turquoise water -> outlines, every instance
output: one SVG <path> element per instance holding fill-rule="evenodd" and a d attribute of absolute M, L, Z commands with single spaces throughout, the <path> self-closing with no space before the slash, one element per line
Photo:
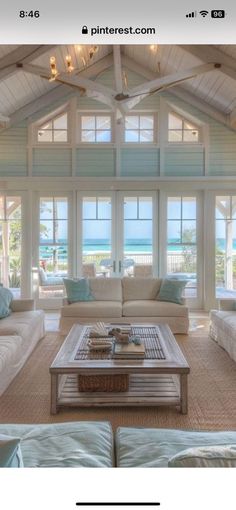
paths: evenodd
<path fill-rule="evenodd" d="M 152 244 L 151 239 L 128 239 L 125 244 L 124 249 L 124 253 L 132 253 L 134 254 L 145 253 L 149 254 L 152 253 Z M 111 251 L 111 245 L 107 239 L 96 239 L 92 240 L 85 240 L 83 244 L 83 254 L 102 253 L 106 253 Z M 40 259 L 48 259 L 52 258 L 53 252 L 53 246 L 49 241 L 47 246 L 40 246 Z M 67 246 L 64 244 L 65 240 L 61 240 L 62 244 L 57 247 L 58 260 L 67 260 Z M 169 244 L 168 248 L 168 252 L 179 253 L 182 251 L 182 246 L 178 246 Z M 223 253 L 225 250 L 225 239 L 217 239 L 217 246 Z M 233 241 L 233 250 L 236 250 L 236 238 Z M 173 243 L 177 243 L 177 239 L 172 239 L 171 242 Z"/>

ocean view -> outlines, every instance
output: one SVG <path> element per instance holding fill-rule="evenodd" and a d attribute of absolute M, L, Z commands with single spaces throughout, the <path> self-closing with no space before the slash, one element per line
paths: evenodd
<path fill-rule="evenodd" d="M 125 241 L 124 252 L 128 254 L 142 253 L 146 254 L 152 253 L 152 244 L 151 239 L 129 239 Z M 108 239 L 85 239 L 83 245 L 83 254 L 102 253 L 109 253 L 111 250 L 111 245 Z M 47 259 L 51 257 L 54 249 L 55 249 L 52 241 L 48 240 L 47 245 L 45 246 L 40 246 L 40 259 Z M 63 239 L 58 241 L 61 245 L 58 244 L 56 248 L 58 253 L 58 258 L 62 260 L 67 259 L 67 248 L 66 241 Z M 168 248 L 168 252 L 182 253 L 182 246 L 177 244 L 179 239 L 171 239 Z M 226 243 L 225 239 L 217 239 L 216 245 L 218 249 L 224 253 L 226 248 Z M 233 250 L 236 254 L 236 238 L 233 241 Z"/>

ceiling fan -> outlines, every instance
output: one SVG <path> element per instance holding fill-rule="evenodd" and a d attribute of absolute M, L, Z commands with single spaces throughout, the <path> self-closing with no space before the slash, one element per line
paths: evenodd
<path fill-rule="evenodd" d="M 114 66 L 115 88 L 105 85 L 97 80 L 93 79 L 87 77 L 89 69 L 92 68 L 91 62 L 98 49 L 97 45 L 90 48 L 89 59 L 84 69 L 77 69 L 73 67 L 70 54 L 66 58 L 66 71 L 58 71 L 55 57 L 50 57 L 50 75 L 47 69 L 34 65 L 26 63 L 16 63 L 17 67 L 23 67 L 23 70 L 35 74 L 52 82 L 57 82 L 78 89 L 81 95 L 86 95 L 106 104 L 114 110 L 117 110 L 117 114 L 122 116 L 137 104 L 145 97 L 178 85 L 197 76 L 220 68 L 221 64 L 213 62 L 201 64 L 188 69 L 183 70 L 147 81 L 135 87 L 128 89 L 128 81 L 126 73 L 122 68 L 121 53 L 118 46 L 114 48 Z"/>

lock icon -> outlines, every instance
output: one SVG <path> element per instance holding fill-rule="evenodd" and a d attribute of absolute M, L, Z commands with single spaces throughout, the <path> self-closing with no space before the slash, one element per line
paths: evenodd
<path fill-rule="evenodd" d="M 84 25 L 82 28 L 82 34 L 88 34 L 88 30 L 87 26 Z"/>

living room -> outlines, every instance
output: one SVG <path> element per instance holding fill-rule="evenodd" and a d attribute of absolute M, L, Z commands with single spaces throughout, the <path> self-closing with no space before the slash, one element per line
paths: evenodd
<path fill-rule="evenodd" d="M 55 423 L 67 427 L 68 438 L 73 432 L 73 422 L 82 427 L 82 434 L 94 422 L 109 422 L 122 449 L 131 436 L 135 445 L 145 443 L 141 432 L 138 437 L 138 426 L 149 430 L 145 460 L 137 455 L 136 462 L 139 467 L 158 467 L 160 458 L 149 458 L 152 441 L 162 442 L 168 428 L 170 445 L 178 439 L 183 446 L 177 451 L 196 446 L 235 444 L 236 406 L 235 392 L 236 370 L 234 307 L 236 296 L 236 215 L 236 138 L 235 99 L 236 46 L 232 45 L 101 45 L 38 45 L 0 46 L 0 226 L 1 230 L 0 261 L 1 284 L 12 292 L 11 314 L 0 321 L 0 354 L 2 361 L 0 376 L 0 431 L 4 433 L 4 425 L 14 435 L 21 434 L 18 424 L 26 424 L 26 431 L 22 429 L 28 465 L 56 466 L 58 452 L 51 450 L 51 455 L 33 461 L 27 453 L 28 425 L 39 442 L 43 432 L 36 427 L 43 423 L 49 433 L 55 434 Z M 109 393 L 101 403 L 101 396 L 81 397 L 79 406 L 65 396 L 62 405 L 59 397 L 61 381 L 55 378 L 55 358 L 73 328 L 100 322 L 124 327 L 124 335 L 129 324 L 133 325 L 132 336 L 137 336 L 135 325 L 156 324 L 165 347 L 171 334 L 168 362 L 174 349 L 180 349 L 186 363 L 175 360 L 173 376 L 180 388 L 177 397 L 167 400 L 167 390 L 151 402 L 149 392 L 160 393 L 161 375 L 158 385 L 135 398 Z M 64 284 L 77 279 L 88 281 L 93 299 L 69 299 L 70 288 Z M 109 443 L 104 466 L 109 467 L 110 430 L 97 427 L 98 436 Z M 129 461 L 120 457 L 121 467 L 134 467 L 132 444 Z M 210 336 L 210 311 L 222 308 L 214 317 Z M 62 379 L 72 366 L 63 365 Z M 185 431 L 184 440 L 175 435 L 179 430 Z M 211 436 L 197 438 L 200 430 Z M 165 461 L 159 466 L 168 465 L 168 454 L 164 452 Z M 188 374 L 188 394 L 183 382 Z M 69 379 L 65 392 L 70 392 L 72 383 Z M 170 327 L 170 333 L 162 330 L 163 324 Z M 46 443 L 42 455 L 53 445 Z M 169 363 L 164 374 L 166 378 L 171 369 Z M 167 281 L 168 289 L 163 289 L 162 283 Z M 145 374 L 151 371 L 148 361 Z M 69 336 L 70 348 L 75 346 Z M 181 293 L 172 301 L 176 291 Z M 58 427 L 58 435 L 65 433 Z M 155 429 L 160 435 L 155 440 Z"/>

